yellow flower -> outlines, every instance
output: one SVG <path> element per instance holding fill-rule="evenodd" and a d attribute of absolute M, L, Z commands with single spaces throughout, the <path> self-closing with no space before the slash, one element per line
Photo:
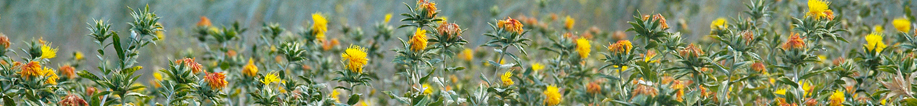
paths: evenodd
<path fill-rule="evenodd" d="M 333 89 L 335 90 L 332 90 L 332 92 L 330 96 L 332 96 L 330 97 L 336 101 L 334 102 L 340 103 L 339 97 L 337 97 L 341 94 L 340 93 L 337 89 Z"/>
<path fill-rule="evenodd" d="M 576 46 L 575 50 L 579 53 L 580 57 L 584 59 L 588 57 L 591 50 L 591 46 L 590 41 L 585 39 L 586 38 L 580 38 L 576 40 Z"/>
<path fill-rule="evenodd" d="M 507 19 L 503 20 L 499 20 L 497 24 L 498 27 L 501 28 L 502 28 L 507 31 L 513 32 L 519 34 L 520 34 L 524 31 L 522 28 L 524 25 L 517 20 L 509 17 Z"/>
<path fill-rule="evenodd" d="M 258 69 L 257 66 L 254 65 L 252 58 L 250 58 L 247 65 L 244 66 L 242 71 L 243 71 L 244 74 L 248 76 L 254 76 L 258 73 Z"/>
<path fill-rule="evenodd" d="M 632 49 L 633 48 L 632 43 L 628 40 L 620 40 L 615 43 L 611 45 L 608 46 L 609 51 L 615 54 L 617 54 L 621 53 L 621 54 L 625 53 L 629 53 Z"/>
<path fill-rule="evenodd" d="M 830 11 L 832 11 L 828 9 L 828 4 L 830 4 L 830 3 L 824 0 L 809 0 L 808 3 L 809 13 L 805 16 L 813 16 L 817 19 L 825 17 L 828 17 L 828 14 L 825 14 L 825 12 Z"/>
<path fill-rule="evenodd" d="M 322 13 L 313 13 L 312 16 L 314 22 L 312 26 L 313 34 L 315 35 L 316 39 L 324 39 L 325 37 L 325 31 L 326 33 L 328 29 L 327 26 L 328 22 L 327 21 L 321 14 Z"/>
<path fill-rule="evenodd" d="M 162 80 L 162 76 L 161 73 L 157 72 L 155 72 L 154 71 L 153 76 L 156 81 L 161 81 Z"/>
<path fill-rule="evenodd" d="M 545 96 L 544 104 L 547 105 L 551 106 L 559 104 L 562 100 L 561 96 L 562 96 L 559 91 L 557 87 L 549 85 L 550 86 L 547 86 L 544 92 L 543 92 Z"/>
<path fill-rule="evenodd" d="M 423 93 L 424 95 L 428 95 L 433 93 L 432 86 L 431 88 L 429 84 L 422 84 L 423 89 L 424 89 Z"/>
<path fill-rule="evenodd" d="M 57 48 L 52 48 L 46 44 L 42 44 L 41 49 L 41 58 L 50 59 L 56 57 L 56 54 L 58 50 Z"/>
<path fill-rule="evenodd" d="M 728 28 L 728 21 L 724 18 L 717 18 L 717 19 L 711 22 L 711 24 L 710 28 L 713 29 L 723 29 Z"/>
<path fill-rule="evenodd" d="M 614 68 L 619 68 L 619 70 L 615 70 L 619 72 L 626 71 L 628 68 L 628 66 L 623 66 L 613 65 Z"/>
<path fill-rule="evenodd" d="M 416 52 L 420 52 L 425 49 L 427 45 L 426 30 L 420 29 L 422 28 L 417 28 L 417 30 L 410 40 L 409 39 L 410 47 L 411 51 Z"/>
<path fill-rule="evenodd" d="M 774 94 L 783 95 L 787 94 L 786 93 L 786 90 L 788 89 L 779 89 L 775 91 Z"/>
<path fill-rule="evenodd" d="M 367 57 L 366 49 L 355 45 L 351 45 L 348 49 L 345 50 L 345 53 L 342 53 L 342 59 L 347 62 L 346 66 L 350 71 L 358 73 L 362 73 L 363 69 L 363 66 L 367 64 L 369 59 Z"/>
<path fill-rule="evenodd" d="M 883 27 L 879 25 L 875 25 L 874 28 L 874 32 L 878 33 L 882 33 L 884 30 L 884 28 Z"/>
<path fill-rule="evenodd" d="M 658 63 L 658 60 L 654 60 L 653 58 L 657 55 L 655 51 L 656 50 L 648 50 L 646 54 L 644 54 L 644 62 L 654 63 Z"/>
<path fill-rule="evenodd" d="M 472 50 L 472 49 L 465 48 L 460 54 L 459 57 L 460 58 L 466 61 L 471 61 L 473 60 L 473 56 L 474 54 Z"/>
<path fill-rule="evenodd" d="M 812 87 L 811 84 L 809 82 L 803 81 L 799 81 L 799 83 L 804 91 L 803 97 L 804 96 L 808 96 L 812 95 L 812 92 L 814 89 L 813 85 Z"/>
<path fill-rule="evenodd" d="M 78 51 L 77 51 L 75 52 L 74 53 L 74 59 L 76 60 L 80 60 L 84 59 L 84 56 L 82 52 Z"/>
<path fill-rule="evenodd" d="M 214 73 L 207 73 L 204 78 L 205 80 L 212 89 L 221 89 L 227 86 L 228 84 L 228 83 L 225 79 L 225 74 L 224 74 L 221 72 L 216 72 Z"/>
<path fill-rule="evenodd" d="M 280 80 L 277 76 L 276 74 L 266 74 L 261 82 L 266 85 L 272 83 L 276 83 L 280 82 Z"/>
<path fill-rule="evenodd" d="M 544 69 L 544 65 L 543 65 L 539 63 L 533 63 L 532 66 L 531 65 L 533 71 L 537 71 L 536 72 L 541 70 Z"/>
<path fill-rule="evenodd" d="M 513 80 L 511 79 L 512 75 L 512 72 L 510 71 L 506 71 L 501 77 L 501 79 L 503 83 L 504 86 L 509 86 L 514 84 Z"/>
<path fill-rule="evenodd" d="M 911 22 L 906 18 L 905 18 L 901 17 L 903 18 L 898 18 L 894 19 L 892 23 L 895 28 L 900 32 L 908 33 L 910 30 L 911 26 Z"/>
<path fill-rule="evenodd" d="M 57 84 L 57 80 L 59 79 L 58 75 L 50 68 L 45 67 L 40 73 L 47 78 L 45 82 L 46 84 L 50 84 L 55 85 Z"/>
<path fill-rule="evenodd" d="M 566 16 L 564 26 L 565 24 L 564 28 L 568 30 L 572 29 L 573 25 L 574 27 L 575 21 L 575 20 L 569 16 Z"/>
<path fill-rule="evenodd" d="M 879 53 L 886 48 L 886 46 L 883 41 L 883 37 L 881 34 L 877 33 L 873 33 L 866 36 L 865 35 L 865 39 L 867 42 L 868 43 L 864 44 L 866 50 L 869 51 L 875 51 L 875 53 Z"/>
<path fill-rule="evenodd" d="M 830 103 L 829 101 L 830 106 L 841 106 L 844 104 L 842 104 L 845 100 L 845 95 L 843 91 L 839 89 L 838 88 L 829 98 Z"/>
<path fill-rule="evenodd" d="M 386 14 L 384 19 L 384 23 L 389 23 L 392 16 L 392 15 L 393 14 L 390 13 Z"/>

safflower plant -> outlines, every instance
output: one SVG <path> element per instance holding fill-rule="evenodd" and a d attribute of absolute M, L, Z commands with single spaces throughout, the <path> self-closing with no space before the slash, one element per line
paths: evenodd
<path fill-rule="evenodd" d="M 584 1 L 580 3 L 555 5 L 559 1 L 539 0 L 529 4 L 524 1 L 505 1 L 515 6 L 538 5 L 530 7 L 504 7 L 493 5 L 486 14 L 462 16 L 453 1 L 418 0 L 396 10 L 402 14 L 384 12 L 363 14 L 373 20 L 347 23 L 353 17 L 335 12 L 314 11 L 300 14 L 303 25 L 280 22 L 263 22 L 256 25 L 243 21 L 227 22 L 220 18 L 211 19 L 206 16 L 190 16 L 194 22 L 168 27 L 175 16 L 159 16 L 147 7 L 129 10 L 127 24 L 113 24 L 106 20 L 94 20 L 87 24 L 87 36 L 95 45 L 92 53 L 73 49 L 65 42 L 51 43 L 58 38 L 0 34 L 0 102 L 4 105 L 52 105 L 75 106 L 98 105 L 137 106 L 155 105 L 170 106 L 248 105 L 281 106 L 293 105 L 326 106 L 415 105 L 419 106 L 464 105 L 586 106 L 623 105 L 778 105 L 782 106 L 901 105 L 917 105 L 913 84 L 917 74 L 917 36 L 910 2 L 889 6 L 894 8 L 875 8 L 894 1 L 833 1 L 825 0 L 781 1 L 752 0 L 737 2 L 746 4 L 732 16 L 702 16 L 710 13 L 693 11 L 705 4 L 694 1 L 668 1 L 648 15 L 640 12 L 644 7 L 614 14 L 628 17 L 594 17 L 602 14 L 579 14 L 575 12 L 552 13 L 555 6 L 588 4 L 607 1 Z M 611 28 L 601 28 L 605 19 L 618 20 Z M 170 51 L 174 44 L 186 50 Z"/>

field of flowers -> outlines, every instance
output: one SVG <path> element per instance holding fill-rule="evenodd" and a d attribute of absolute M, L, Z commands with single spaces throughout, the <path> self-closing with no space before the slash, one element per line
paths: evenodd
<path fill-rule="evenodd" d="M 901 0 L 876 1 L 862 0 L 831 1 L 823 0 L 738 0 L 742 5 L 740 12 L 700 23 L 683 15 L 698 9 L 694 0 L 662 0 L 674 4 L 651 11 L 630 8 L 619 11 L 633 11 L 634 15 L 615 20 L 627 23 L 620 29 L 595 27 L 603 21 L 580 20 L 574 16 L 592 17 L 588 15 L 566 15 L 555 13 L 507 13 L 499 6 L 488 7 L 490 16 L 499 18 L 469 18 L 449 19 L 438 6 L 447 6 L 454 1 L 418 0 L 389 6 L 405 10 L 372 17 L 381 19 L 369 25 L 349 25 L 330 13 L 309 12 L 302 28 L 288 28 L 290 23 L 267 22 L 257 25 L 240 22 L 211 21 L 207 16 L 194 16 L 196 21 L 189 28 L 171 28 L 161 22 L 171 17 L 159 15 L 148 6 L 126 8 L 128 19 L 116 21 L 90 17 L 80 29 L 87 33 L 70 34 L 77 37 L 58 38 L 16 34 L 0 34 L 0 106 L 37 105 L 90 106 L 145 106 L 149 105 L 176 106 L 250 105 L 381 106 L 393 105 L 434 106 L 449 105 L 472 106 L 507 105 L 537 106 L 571 105 L 575 106 L 636 105 L 776 105 L 784 106 L 899 105 L 917 105 L 917 50 L 917 30 L 914 23 L 913 1 Z M 577 2 L 584 4 L 594 1 L 530 0 L 527 6 L 538 8 L 552 8 L 553 2 Z M 46 39 L 90 39 L 93 45 L 75 45 L 54 43 Z M 187 50 L 160 51 L 170 44 Z M 65 47 L 91 48 L 90 50 L 74 49 L 70 52 L 60 51 Z M 0 13 L 0 17 L 29 20 L 18 16 Z M 463 25 L 458 22 L 480 22 L 484 25 Z M 699 26 L 709 26 L 709 31 L 690 27 Z M 1 2 L 3 8 L 16 1 Z M 517 4 L 508 9 L 520 9 Z M 168 58 L 150 58 L 164 55 Z"/>

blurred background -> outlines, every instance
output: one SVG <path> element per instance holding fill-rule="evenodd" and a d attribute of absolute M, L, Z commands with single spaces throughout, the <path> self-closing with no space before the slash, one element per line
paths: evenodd
<path fill-rule="evenodd" d="M 98 48 L 88 34 L 88 24 L 96 20 L 103 20 L 112 23 L 112 30 L 121 33 L 127 33 L 131 19 L 129 8 L 141 8 L 147 5 L 159 16 L 166 31 L 165 41 L 145 49 L 141 54 L 139 65 L 147 67 L 165 67 L 169 60 L 174 60 L 180 51 L 199 51 L 198 41 L 194 39 L 192 29 L 202 16 L 206 16 L 217 26 L 227 26 L 236 21 L 249 30 L 242 37 L 242 41 L 254 42 L 263 23 L 269 22 L 280 23 L 282 27 L 287 29 L 286 35 L 299 36 L 294 33 L 312 24 L 311 13 L 323 13 L 329 21 L 329 38 L 345 39 L 340 30 L 343 26 L 360 27 L 368 35 L 374 35 L 373 24 L 383 22 L 385 14 L 394 14 L 389 25 L 396 26 L 406 23 L 398 21 L 404 16 L 397 15 L 409 11 L 404 2 L 413 6 L 416 0 L 1 0 L 0 5 L 0 32 L 10 37 L 14 48 L 25 47 L 24 42 L 41 37 L 60 48 L 59 55 L 51 61 L 69 59 L 73 51 L 82 51 L 88 57 L 86 63 L 91 63 L 82 69 L 93 69 L 98 61 L 93 50 Z M 535 18 L 559 30 L 565 16 L 569 16 L 577 21 L 573 31 L 582 32 L 593 27 L 606 32 L 623 31 L 631 27 L 627 22 L 632 20 L 638 10 L 644 14 L 663 14 L 667 19 L 672 31 L 681 32 L 688 42 L 697 42 L 709 33 L 709 25 L 712 20 L 721 17 L 748 17 L 742 12 L 748 10 L 745 6 L 748 0 L 432 0 L 436 3 L 442 17 L 447 17 L 448 21 L 456 23 L 466 30 L 463 36 L 470 41 L 466 47 L 476 48 L 489 38 L 481 35 L 490 29 L 489 22 L 508 17 L 526 16 Z M 867 10 L 879 10 L 881 15 L 872 15 L 868 17 L 856 17 L 855 20 L 871 22 L 892 28 L 888 23 L 890 19 L 902 16 L 900 6 L 880 6 L 882 5 L 901 5 L 907 0 L 882 0 L 859 2 L 868 4 L 845 4 L 855 0 L 831 1 L 831 9 L 840 6 L 854 6 L 848 8 L 872 8 Z M 787 8 L 776 11 L 768 17 L 777 20 L 785 20 L 791 17 L 798 17 L 806 9 L 805 0 L 766 0 L 779 8 Z M 396 31 L 395 37 L 401 37 L 415 29 L 403 28 Z M 769 27 L 788 28 L 789 23 L 773 23 Z M 391 40 L 385 48 L 393 48 L 399 46 L 396 40 Z M 388 63 L 395 53 L 388 53 L 386 59 L 376 61 Z M 851 17 L 856 15 L 838 12 L 845 17 Z M 635 35 L 631 32 L 627 32 L 629 39 Z M 604 45 L 608 41 L 600 41 L 595 43 Z M 342 41 L 343 46 L 351 43 L 347 41 Z M 382 70 L 393 70 L 391 67 Z"/>

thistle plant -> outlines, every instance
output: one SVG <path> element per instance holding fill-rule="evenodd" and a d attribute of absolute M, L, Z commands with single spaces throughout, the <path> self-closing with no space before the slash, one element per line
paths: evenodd
<path fill-rule="evenodd" d="M 101 46 L 98 52 L 99 60 L 106 61 L 104 49 L 110 45 L 114 46 L 115 51 L 118 62 L 117 66 L 111 67 L 101 62 L 98 68 L 102 73 L 101 77 L 84 70 L 78 73 L 81 77 L 86 78 L 109 90 L 95 94 L 89 97 L 101 97 L 104 98 L 97 102 L 92 100 L 91 105 L 105 105 L 113 103 L 117 100 L 122 105 L 126 105 L 129 100 L 125 98 L 133 96 L 140 98 L 146 98 L 145 94 L 130 91 L 144 88 L 144 86 L 132 86 L 139 76 L 133 73 L 144 68 L 141 66 L 134 66 L 139 55 L 140 48 L 144 47 L 151 43 L 155 44 L 154 40 L 158 40 L 153 32 L 163 30 L 161 25 L 157 24 L 159 17 L 149 11 L 148 5 L 145 9 L 132 10 L 131 16 L 135 19 L 130 24 L 131 35 L 127 39 L 128 41 L 126 45 L 121 43 L 121 37 L 115 31 L 107 32 L 110 25 L 106 24 L 102 21 L 98 21 L 95 27 L 88 28 L 94 33 L 88 35 L 96 39 L 96 43 Z M 109 36 L 112 38 L 110 43 L 105 43 Z M 113 96 L 117 96 L 121 98 L 114 98 L 108 99 Z"/>

